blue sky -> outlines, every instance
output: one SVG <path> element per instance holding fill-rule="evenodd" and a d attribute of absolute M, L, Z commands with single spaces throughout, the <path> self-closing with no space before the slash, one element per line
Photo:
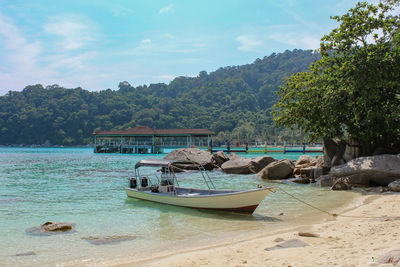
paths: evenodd
<path fill-rule="evenodd" d="M 39 84 L 47 85 L 56 84 L 69 88 L 81 87 L 90 90 L 117 89 L 120 81 L 127 81 L 134 86 L 160 82 L 168 82 L 178 76 L 195 76 L 202 70 L 209 72 L 224 66 L 246 64 L 275 52 L 279 53 L 289 49 L 318 49 L 319 39 L 337 25 L 329 16 L 342 14 L 358 2 L 351 0 L 326 1 L 322 0 L 242 0 L 161 1 L 163 0 L 142 1 L 70 0 L 38 0 L 34 1 L 20 0 L 5 1 L 0 0 L 0 96 L 11 90 L 21 91 L 26 85 Z"/>

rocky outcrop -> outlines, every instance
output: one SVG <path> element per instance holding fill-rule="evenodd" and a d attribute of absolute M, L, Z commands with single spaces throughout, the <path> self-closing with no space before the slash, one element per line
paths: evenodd
<path fill-rule="evenodd" d="M 388 188 L 389 186 L 389 190 L 396 192 L 400 192 L 400 179 L 399 179 L 395 181 L 394 181 L 390 183 L 389 182 Z"/>
<path fill-rule="evenodd" d="M 263 156 L 255 158 L 243 158 L 235 154 L 233 154 L 230 158 L 230 160 L 225 162 L 221 166 L 221 170 L 227 173 L 242 174 L 247 174 L 256 173 L 258 172 L 266 166 L 276 160 L 269 156 Z"/>
<path fill-rule="evenodd" d="M 362 157 L 349 161 L 348 163 L 333 167 L 331 170 L 330 175 L 335 178 L 340 178 L 349 177 L 350 180 L 357 181 L 362 181 L 361 184 L 372 185 L 379 185 L 386 186 L 390 183 L 400 178 L 400 154 L 398 155 L 382 155 L 366 157 Z"/>
<path fill-rule="evenodd" d="M 297 160 L 295 165 L 297 166 L 305 164 L 309 164 L 314 161 L 314 158 L 310 157 L 312 156 L 307 155 L 303 155 L 301 156 L 300 156 L 298 160 Z"/>
<path fill-rule="evenodd" d="M 271 163 L 261 170 L 257 175 L 258 176 L 264 179 L 275 180 L 284 179 L 288 178 L 293 175 L 294 166 L 292 162 L 291 161 L 287 159 L 283 159 L 283 160 L 276 161 Z"/>
<path fill-rule="evenodd" d="M 213 155 L 208 151 L 203 150 L 196 148 L 185 148 L 181 149 L 177 149 L 169 153 L 165 158 L 170 160 L 183 161 L 191 162 L 193 163 L 177 164 L 173 164 L 177 167 L 182 169 L 197 170 L 199 165 L 203 166 L 207 170 L 211 170 L 216 166 L 213 164 L 212 157 Z"/>
<path fill-rule="evenodd" d="M 316 157 L 315 159 L 308 155 L 302 155 L 296 162 L 294 171 L 294 175 L 300 176 L 304 178 L 315 179 L 322 175 L 323 173 L 323 164 L 324 162 L 322 157 Z"/>
<path fill-rule="evenodd" d="M 331 190 L 351 190 L 352 188 L 352 184 L 350 184 L 348 179 L 342 178 L 337 178 L 331 188 Z"/>
<path fill-rule="evenodd" d="M 330 186 L 328 187 L 332 187 L 335 181 L 335 178 L 334 178 L 329 175 L 323 175 L 319 177 L 316 181 L 316 185 L 323 187 Z"/>
<path fill-rule="evenodd" d="M 69 232 L 73 232 L 73 225 L 72 223 L 60 222 L 48 222 L 36 227 L 28 228 L 26 231 L 27 234 L 34 235 L 48 235 L 58 233 Z"/>
<path fill-rule="evenodd" d="M 400 249 L 395 249 L 384 254 L 377 258 L 377 262 L 381 264 L 392 264 L 393 266 L 397 266 L 400 262 Z"/>
<path fill-rule="evenodd" d="M 269 156 L 262 156 L 260 157 L 252 158 L 250 161 L 248 168 L 253 173 L 257 173 L 267 166 L 271 163 L 276 161 L 275 159 Z"/>
<path fill-rule="evenodd" d="M 221 165 L 227 161 L 229 161 L 229 157 L 222 151 L 218 151 L 212 155 L 212 163 L 217 166 L 220 167 L 221 167 Z"/>
<path fill-rule="evenodd" d="M 227 173 L 240 174 L 249 174 L 253 173 L 249 170 L 249 164 L 251 159 L 244 158 L 237 156 L 235 157 L 231 157 L 231 159 L 221 165 L 221 170 Z"/>

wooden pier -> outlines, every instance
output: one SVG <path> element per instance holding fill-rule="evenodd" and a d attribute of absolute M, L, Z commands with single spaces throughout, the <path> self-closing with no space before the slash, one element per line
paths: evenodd
<path fill-rule="evenodd" d="M 163 153 L 167 149 L 187 148 L 195 146 L 208 146 L 214 133 L 206 129 L 154 129 L 143 126 L 137 126 L 137 127 L 123 131 L 98 131 L 93 133 L 94 139 L 94 153 L 115 153 L 138 154 L 152 154 Z"/>

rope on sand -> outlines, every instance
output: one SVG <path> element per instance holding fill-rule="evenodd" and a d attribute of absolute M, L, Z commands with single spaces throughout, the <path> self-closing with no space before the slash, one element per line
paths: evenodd
<path fill-rule="evenodd" d="M 317 207 L 301 199 L 286 191 L 280 187 L 277 188 L 279 189 L 286 194 L 300 202 L 310 207 L 327 214 L 334 217 L 341 216 L 341 217 L 358 218 L 365 218 L 380 219 L 384 218 L 389 219 L 400 219 L 400 216 L 391 216 L 393 217 L 386 216 L 382 216 L 378 217 L 374 216 L 356 216 L 348 215 L 333 213 L 327 211 Z"/>

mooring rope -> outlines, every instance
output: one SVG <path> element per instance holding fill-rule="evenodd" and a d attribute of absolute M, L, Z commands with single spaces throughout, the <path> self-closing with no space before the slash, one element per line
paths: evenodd
<path fill-rule="evenodd" d="M 356 218 L 360 218 L 365 219 L 363 218 L 372 219 L 383 219 L 381 218 L 390 219 L 400 219 L 400 216 L 391 216 L 393 217 L 386 216 L 382 216 L 378 217 L 374 216 L 358 216 L 348 215 L 333 213 L 327 211 L 313 205 L 301 199 L 286 191 L 280 187 L 277 188 L 281 190 L 281 191 L 295 199 L 300 202 L 317 210 L 327 214 L 334 217 L 341 216 L 341 217 Z"/>

